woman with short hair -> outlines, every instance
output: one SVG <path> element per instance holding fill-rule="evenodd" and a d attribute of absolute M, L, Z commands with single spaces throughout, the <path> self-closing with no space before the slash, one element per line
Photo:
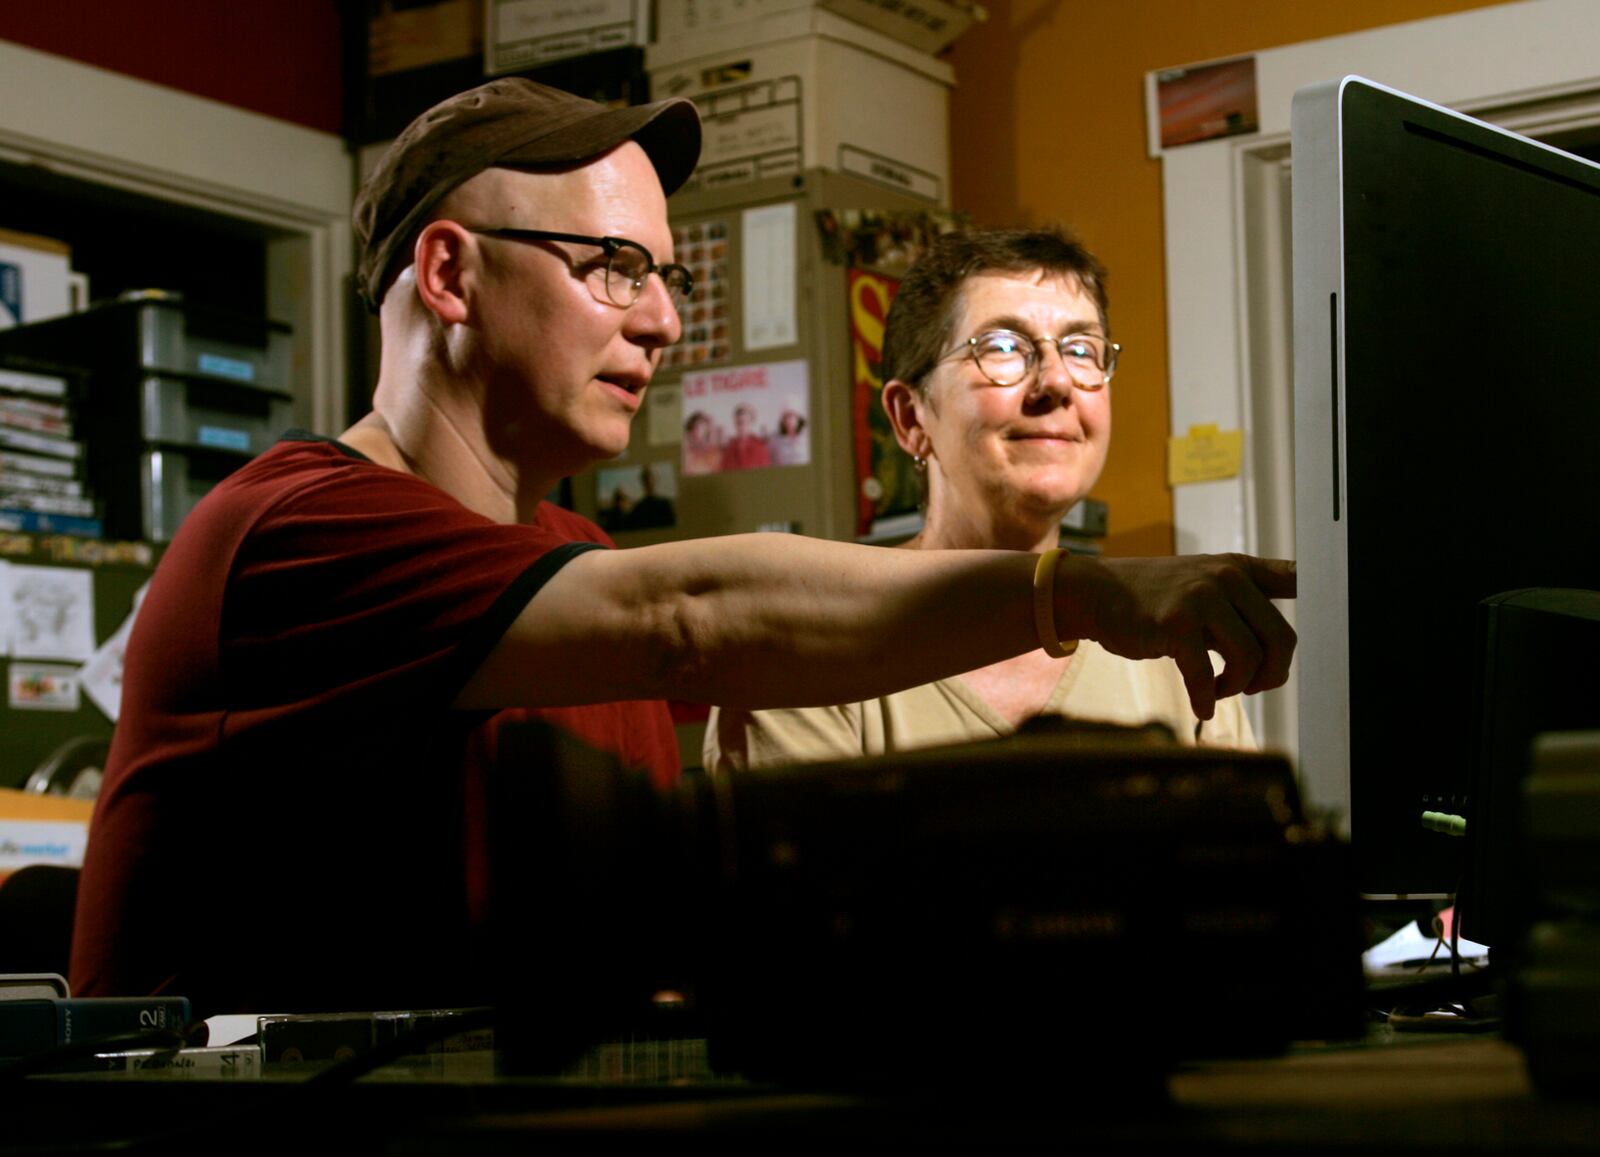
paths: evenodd
<path fill-rule="evenodd" d="M 952 234 L 939 239 L 904 279 L 888 315 L 884 340 L 882 404 L 925 485 L 925 523 L 903 549 L 997 548 L 1033 551 L 1053 566 L 1063 517 L 1096 484 L 1106 459 L 1111 427 L 1111 385 L 1120 349 L 1110 336 L 1104 268 L 1082 245 L 1058 231 L 999 231 Z M 1252 747 L 1255 740 L 1238 696 L 1223 700 L 1204 724 L 1193 712 L 1183 675 L 1172 659 L 1128 660 L 1087 641 L 1032 651 L 981 669 L 869 701 L 818 708 L 715 712 L 706 733 L 705 766 L 712 771 L 838 759 L 1007 735 L 1033 718 L 1061 717 L 1131 725 L 1163 724 L 1182 742 Z"/>

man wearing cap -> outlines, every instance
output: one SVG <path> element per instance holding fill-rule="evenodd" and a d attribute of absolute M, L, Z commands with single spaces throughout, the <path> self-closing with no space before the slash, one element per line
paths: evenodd
<path fill-rule="evenodd" d="M 357 197 L 361 292 L 380 316 L 383 350 L 372 412 L 335 440 L 295 432 L 217 486 L 186 520 L 159 567 L 128 646 L 122 710 L 85 860 L 73 949 L 72 986 L 79 995 L 186 994 L 200 1013 L 483 1003 L 480 936 L 484 913 L 482 769 L 498 709 L 537 709 L 666 783 L 677 768 L 662 696 L 756 707 L 848 702 L 983 666 L 1060 638 L 1094 637 L 1119 654 L 1176 656 L 1202 716 L 1217 696 L 1278 685 L 1286 677 L 1294 637 L 1268 599 L 1293 594 L 1292 566 L 1239 557 L 1095 561 L 997 551 L 901 552 L 765 534 L 612 551 L 598 528 L 541 500 L 561 478 L 621 452 L 662 349 L 681 335 L 672 293 L 686 289 L 687 273 L 673 264 L 665 198 L 694 168 L 699 120 L 686 100 L 614 110 L 514 78 L 492 82 L 430 109 L 399 137 Z M 1223 653 L 1226 671 L 1213 678 L 1206 648 Z"/>

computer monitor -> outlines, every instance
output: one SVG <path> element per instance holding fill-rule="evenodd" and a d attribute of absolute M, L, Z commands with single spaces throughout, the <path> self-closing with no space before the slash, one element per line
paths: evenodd
<path fill-rule="evenodd" d="M 1369 897 L 1442 897 L 1457 891 L 1465 861 L 1461 841 L 1422 828 L 1423 810 L 1463 813 L 1480 735 L 1474 685 L 1477 605 L 1489 595 L 1533 586 L 1600 589 L 1600 166 L 1356 76 L 1296 93 L 1292 142 L 1299 733 L 1302 784 L 1308 803 L 1339 814 L 1351 841 L 1359 889 Z"/>
<path fill-rule="evenodd" d="M 1481 706 L 1478 758 L 1467 807 L 1468 863 L 1455 907 L 1462 936 L 1494 948 L 1517 948 L 1527 927 L 1540 915 L 1539 891 L 1550 901 L 1548 882 L 1540 889 L 1532 846 L 1584 831 L 1581 821 L 1558 832 L 1536 828 L 1522 806 L 1526 780 L 1535 769 L 1534 744 L 1540 734 L 1600 731 L 1600 702 L 1594 656 L 1600 652 L 1600 591 L 1537 588 L 1494 595 L 1479 605 L 1476 682 Z"/>

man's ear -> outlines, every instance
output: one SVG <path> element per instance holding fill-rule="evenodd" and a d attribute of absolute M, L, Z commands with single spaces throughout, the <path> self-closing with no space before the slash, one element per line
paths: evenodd
<path fill-rule="evenodd" d="M 469 315 L 467 283 L 472 272 L 471 265 L 476 259 L 476 250 L 470 234 L 454 222 L 437 219 L 425 226 L 418 235 L 414 249 L 414 271 L 418 297 L 428 309 L 447 325 L 462 324 Z"/>
<path fill-rule="evenodd" d="M 931 452 L 931 438 L 924 423 L 924 413 L 929 404 L 914 386 L 895 378 L 886 384 L 881 391 L 881 403 L 895 432 L 896 439 L 901 448 L 914 458 L 928 458 Z"/>

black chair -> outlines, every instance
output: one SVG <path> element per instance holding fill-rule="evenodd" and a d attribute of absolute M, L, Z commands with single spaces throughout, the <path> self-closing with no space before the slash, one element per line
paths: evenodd
<path fill-rule="evenodd" d="M 110 742 L 106 737 L 80 735 L 67 740 L 50 753 L 30 775 L 23 789 L 31 793 L 64 796 L 79 799 L 93 799 L 97 794 L 109 752 Z"/>
<path fill-rule="evenodd" d="M 57 973 L 64 976 L 68 973 L 75 905 L 80 873 L 79 868 L 51 865 L 30 865 L 14 871 L 0 883 L 0 973 Z"/>
<path fill-rule="evenodd" d="M 22 867 L 0 880 L 0 973 L 52 973 L 67 974 L 80 869 L 73 867 L 37 864 Z M 35 794 L 91 800 L 97 793 L 110 745 L 105 737 L 78 736 L 64 742 L 47 756 L 30 776 L 23 790 Z"/>

